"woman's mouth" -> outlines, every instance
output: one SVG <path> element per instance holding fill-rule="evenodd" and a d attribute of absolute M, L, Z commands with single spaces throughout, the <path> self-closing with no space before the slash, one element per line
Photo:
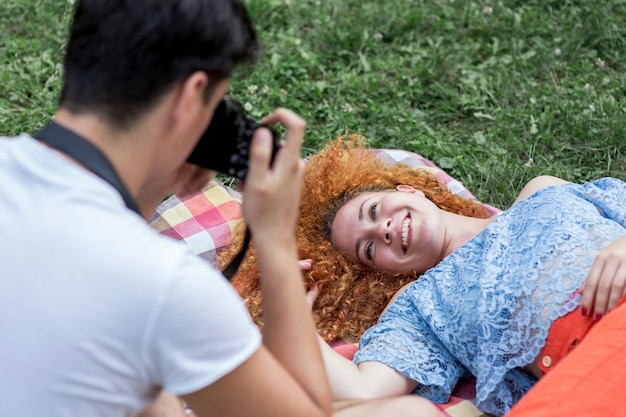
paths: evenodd
<path fill-rule="evenodd" d="M 409 241 L 410 227 L 411 218 L 409 214 L 404 220 L 402 224 L 401 233 L 401 243 L 403 252 L 406 253 L 408 248 Z"/>

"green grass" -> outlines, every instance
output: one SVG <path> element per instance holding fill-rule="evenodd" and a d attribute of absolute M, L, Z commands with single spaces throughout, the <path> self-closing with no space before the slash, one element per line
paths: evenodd
<path fill-rule="evenodd" d="M 502 208 L 508 207 L 524 184 L 535 175 L 548 174 L 579 182 L 607 175 L 626 179 L 626 0 L 503 0 L 497 1 L 427 0 L 246 0 L 265 48 L 261 61 L 253 70 L 232 79 L 231 94 L 251 107 L 250 114 L 258 119 L 277 106 L 289 107 L 308 120 L 305 153 L 314 153 L 329 139 L 348 131 L 365 135 L 371 147 L 409 149 L 431 159 L 464 184 L 482 200 Z M 33 132 L 53 113 L 62 72 L 59 64 L 71 7 L 57 0 L 5 0 L 0 7 L 0 23 L 5 30 L 0 35 L 0 133 L 10 135 L 25 131 Z"/>
<path fill-rule="evenodd" d="M 3 0 L 0 4 L 0 86 L 0 135 L 13 135 L 24 131 L 34 133 L 42 124 L 46 123 L 54 112 L 60 87 L 62 72 L 61 62 L 67 27 L 71 14 L 71 8 L 66 2 L 25 0 Z"/>

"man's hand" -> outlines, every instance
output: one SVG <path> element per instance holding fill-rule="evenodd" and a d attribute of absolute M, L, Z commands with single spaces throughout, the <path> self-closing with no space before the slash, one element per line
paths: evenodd
<path fill-rule="evenodd" d="M 300 153 L 306 123 L 294 113 L 286 109 L 280 108 L 261 122 L 268 125 L 282 123 L 287 129 L 285 143 L 277 153 L 272 167 L 269 167 L 272 150 L 272 138 L 269 130 L 262 128 L 256 130 L 251 147 L 250 162 L 249 170 L 244 185 L 243 214 L 258 245 L 260 238 L 271 244 L 283 243 L 286 238 L 292 243 L 294 239 L 295 226 L 297 219 L 301 188 L 305 166 L 300 157 Z"/>

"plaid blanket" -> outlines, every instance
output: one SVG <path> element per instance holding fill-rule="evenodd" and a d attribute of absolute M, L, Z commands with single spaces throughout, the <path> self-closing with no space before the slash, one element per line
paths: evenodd
<path fill-rule="evenodd" d="M 194 254 L 215 265 L 217 253 L 230 243 L 237 224 L 242 221 L 241 194 L 216 181 L 212 181 L 197 194 L 183 198 L 171 196 L 160 204 L 150 220 L 150 225 L 160 233 L 186 243 Z M 412 167 L 429 170 L 436 176 L 441 184 L 462 197 L 477 200 L 475 196 L 458 181 L 450 176 L 431 161 L 415 153 L 400 150 L 378 149 L 371 149 L 377 156 L 390 163 L 402 162 Z M 474 380 L 464 380 L 457 387 L 447 403 L 438 405 L 445 417 L 475 417 L 488 416 L 478 410 L 470 401 L 475 395 Z M 345 344 L 334 346 L 342 355 L 351 358 L 356 347 Z M 498 213 L 498 209 L 487 204 L 481 203 L 491 215 Z"/>
<path fill-rule="evenodd" d="M 185 242 L 190 248 L 194 254 L 215 265 L 218 250 L 230 244 L 236 225 L 242 220 L 241 199 L 240 193 L 216 181 L 210 181 L 199 193 L 179 199 L 174 194 L 159 205 L 149 221 L 151 226 L 162 234 Z"/>

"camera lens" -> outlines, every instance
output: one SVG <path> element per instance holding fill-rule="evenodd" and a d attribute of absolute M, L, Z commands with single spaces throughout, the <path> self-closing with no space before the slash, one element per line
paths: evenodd
<path fill-rule="evenodd" d="M 230 96 L 225 96 L 216 109 L 209 125 L 186 161 L 243 180 L 247 174 L 249 154 L 249 149 L 255 130 L 260 126 L 251 118 L 247 116 L 239 102 Z M 272 161 L 280 146 L 280 135 L 270 128 L 273 136 L 273 146 Z"/>

